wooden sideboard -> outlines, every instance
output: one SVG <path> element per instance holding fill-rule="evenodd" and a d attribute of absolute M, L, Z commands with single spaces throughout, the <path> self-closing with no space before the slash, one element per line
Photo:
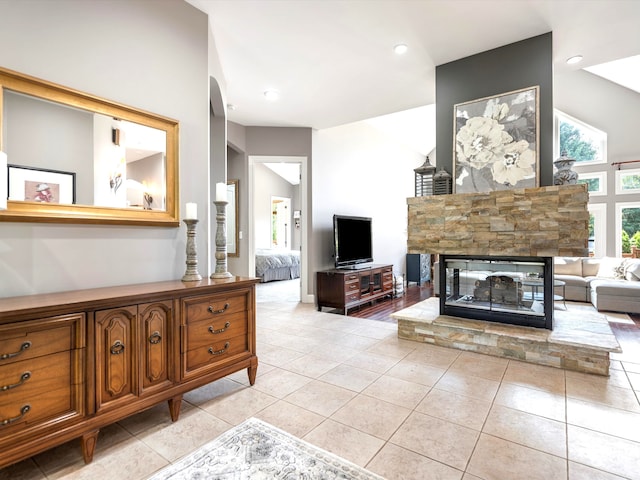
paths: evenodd
<path fill-rule="evenodd" d="M 228 279 L 193 282 L 170 281 L 8 298 L 0 298 L 0 468 L 19 461 L 78 437 L 86 463 L 92 460 L 100 428 L 167 400 L 172 420 L 177 422 L 184 393 L 247 367 L 249 382 L 253 386 L 257 370 L 255 312 L 255 286 L 259 279 L 233 277 Z"/>
<path fill-rule="evenodd" d="M 324 307 L 330 307 L 340 309 L 347 315 L 349 309 L 367 303 L 389 296 L 393 296 L 393 265 L 377 265 L 373 264 L 363 268 L 355 269 L 333 269 L 317 272 L 316 276 L 317 298 L 317 304 L 319 312 Z"/>

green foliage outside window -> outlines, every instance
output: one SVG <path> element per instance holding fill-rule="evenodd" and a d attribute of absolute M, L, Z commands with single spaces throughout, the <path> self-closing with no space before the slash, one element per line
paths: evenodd
<path fill-rule="evenodd" d="M 638 231 L 631 237 L 630 241 L 631 245 L 640 248 L 640 231 Z"/>
<path fill-rule="evenodd" d="M 629 235 L 626 231 L 622 231 L 622 253 L 630 253 L 631 251 L 630 239 Z"/>
<path fill-rule="evenodd" d="M 640 175 L 624 175 L 622 178 L 622 186 L 624 190 L 633 190 L 640 189 Z"/>
<path fill-rule="evenodd" d="M 588 179 L 580 179 L 579 178 L 578 183 L 583 184 L 581 183 L 587 184 L 588 189 L 589 193 L 594 191 L 596 192 L 600 191 L 600 179 L 598 178 L 590 178 Z"/>
<path fill-rule="evenodd" d="M 569 157 L 574 159 L 578 162 L 585 161 L 590 161 L 595 159 L 597 155 L 597 148 L 593 147 L 593 143 L 590 139 L 585 139 L 580 130 L 580 129 L 571 124 L 561 121 L 559 125 L 559 140 L 560 152 L 566 152 Z"/>
<path fill-rule="evenodd" d="M 622 211 L 622 228 L 630 237 L 640 230 L 640 208 L 623 208 Z"/>

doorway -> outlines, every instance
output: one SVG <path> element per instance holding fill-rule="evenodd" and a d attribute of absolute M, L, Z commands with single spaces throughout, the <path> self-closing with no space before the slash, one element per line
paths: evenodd
<path fill-rule="evenodd" d="M 286 236 L 288 249 L 300 250 L 300 286 L 299 297 L 301 302 L 308 303 L 314 303 L 313 293 L 309 294 L 308 270 L 308 254 L 307 250 L 308 240 L 307 231 L 308 219 L 308 209 L 307 194 L 308 190 L 307 173 L 307 157 L 293 156 L 261 156 L 251 155 L 248 157 L 249 173 L 248 225 L 249 269 L 250 273 L 255 271 L 255 258 L 256 248 L 260 243 L 257 238 L 263 227 L 257 211 L 262 208 L 262 204 L 256 205 L 258 193 L 264 184 L 260 181 L 259 173 L 263 164 L 272 163 L 299 164 L 300 172 L 300 180 L 297 198 L 290 198 L 291 202 L 288 208 L 288 224 L 289 232 Z M 265 201 L 270 203 L 271 197 L 270 193 Z M 276 198 L 280 195 L 272 195 Z M 268 211 L 273 212 L 273 208 Z"/>

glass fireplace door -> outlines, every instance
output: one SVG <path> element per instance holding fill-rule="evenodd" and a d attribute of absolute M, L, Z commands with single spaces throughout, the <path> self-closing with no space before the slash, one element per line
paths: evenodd
<path fill-rule="evenodd" d="M 514 257 L 507 259 L 500 259 L 493 257 L 476 257 L 444 256 L 441 267 L 444 271 L 444 291 L 440 292 L 441 302 L 444 306 L 442 313 L 471 318 L 477 318 L 515 324 L 529 324 L 528 318 L 535 324 L 545 324 L 547 316 L 551 317 L 549 310 L 553 310 L 553 289 L 548 284 L 550 263 L 546 258 L 528 257 Z"/>

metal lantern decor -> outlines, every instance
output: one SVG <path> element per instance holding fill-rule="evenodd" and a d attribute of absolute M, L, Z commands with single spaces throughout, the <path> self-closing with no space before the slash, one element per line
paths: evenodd
<path fill-rule="evenodd" d="M 415 169 L 414 168 L 415 176 L 415 197 L 434 195 L 434 174 L 437 167 L 430 165 L 429 156 L 427 156 L 423 165 Z"/>
<path fill-rule="evenodd" d="M 452 176 L 445 170 L 442 167 L 434 176 L 434 194 L 437 195 L 452 194 Z"/>

